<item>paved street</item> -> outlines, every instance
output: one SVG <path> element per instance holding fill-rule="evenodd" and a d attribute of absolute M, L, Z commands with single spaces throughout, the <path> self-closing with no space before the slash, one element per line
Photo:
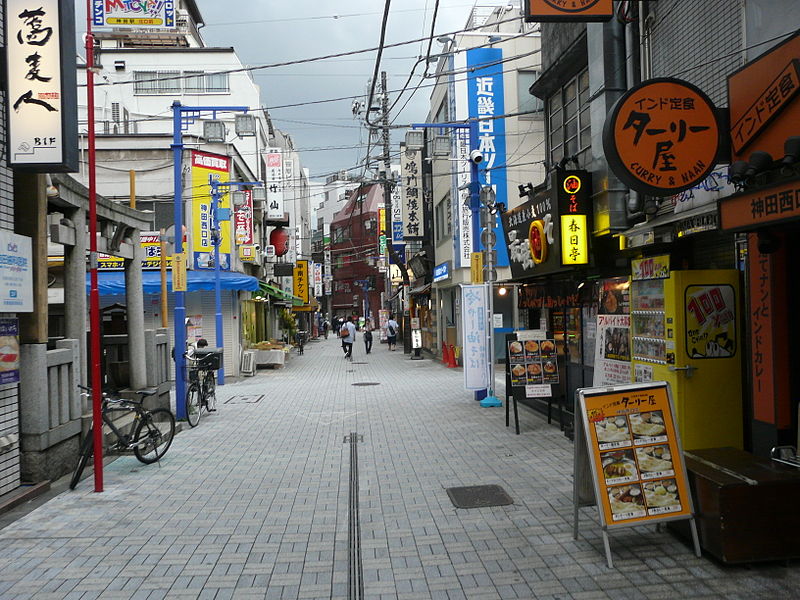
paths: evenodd
<path fill-rule="evenodd" d="M 509 599 L 791 598 L 800 591 L 800 563 L 743 568 L 722 567 L 709 558 L 695 558 L 690 548 L 667 532 L 645 527 L 612 532 L 615 570 L 607 569 L 594 510 L 583 509 L 581 539 L 572 540 L 572 443 L 558 430 L 527 409 L 522 410 L 522 436 L 504 427 L 504 409 L 482 409 L 462 390 L 462 373 L 428 360 L 415 362 L 378 344 L 367 357 L 359 334 L 353 365 L 344 361 L 336 338 L 308 344 L 305 356 L 293 356 L 284 370 L 266 371 L 219 389 L 219 412 L 178 435 L 161 465 L 142 466 L 134 457 L 122 457 L 106 468 L 106 493 L 94 495 L 89 477 L 75 491 L 62 494 L 0 531 L 0 598 L 347 598 L 350 445 L 343 440 L 352 431 L 364 436 L 358 448 L 361 539 L 365 598 Z M 513 506 L 465 510 L 453 506 L 444 488 L 482 484 L 501 484 L 514 500 Z M 352 386 L 359 382 L 378 382 L 378 386 Z"/>

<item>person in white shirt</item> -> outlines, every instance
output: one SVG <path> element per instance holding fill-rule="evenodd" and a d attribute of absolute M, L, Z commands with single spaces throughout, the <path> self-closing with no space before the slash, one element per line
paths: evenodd
<path fill-rule="evenodd" d="M 399 329 L 399 325 L 392 314 L 387 324 L 387 339 L 388 347 L 390 351 L 394 351 L 396 349 L 397 335 Z"/>
<path fill-rule="evenodd" d="M 352 316 L 349 316 L 346 321 L 342 326 L 340 330 L 340 335 L 342 342 L 342 346 L 346 358 L 351 358 L 352 354 L 353 344 L 355 340 L 356 327 L 354 325 Z"/>

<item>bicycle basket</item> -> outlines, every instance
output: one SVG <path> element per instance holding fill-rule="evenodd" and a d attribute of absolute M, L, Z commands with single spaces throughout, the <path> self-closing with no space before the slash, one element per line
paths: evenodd
<path fill-rule="evenodd" d="M 200 369 L 212 370 L 216 370 L 220 368 L 222 353 L 220 349 L 215 348 L 210 350 L 199 349 L 195 351 L 196 367 Z"/>

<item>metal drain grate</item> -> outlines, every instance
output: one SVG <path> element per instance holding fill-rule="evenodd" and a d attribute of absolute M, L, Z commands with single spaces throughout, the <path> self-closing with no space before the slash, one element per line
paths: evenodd
<path fill-rule="evenodd" d="M 369 364 L 368 362 L 357 362 L 355 361 L 350 364 L 356 364 L 360 365 Z"/>
<path fill-rule="evenodd" d="M 507 494 L 503 488 L 497 485 L 481 485 L 479 486 L 474 486 L 447 488 L 446 491 L 452 502 L 458 508 L 478 508 L 508 505 L 513 504 L 513 499 Z"/>
<path fill-rule="evenodd" d="M 259 402 L 264 399 L 264 395 L 262 394 L 260 395 L 240 395 L 234 396 L 224 402 L 224 404 L 255 404 Z"/>
<path fill-rule="evenodd" d="M 352 384 L 354 386 L 375 386 L 380 385 L 380 382 L 357 382 Z"/>

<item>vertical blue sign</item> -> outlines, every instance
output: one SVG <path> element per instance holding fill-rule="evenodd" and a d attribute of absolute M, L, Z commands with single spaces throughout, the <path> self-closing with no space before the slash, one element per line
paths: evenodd
<path fill-rule="evenodd" d="M 506 174 L 506 153 L 505 122 L 503 118 L 487 118 L 505 114 L 502 48 L 476 48 L 467 51 L 467 66 L 469 70 L 468 89 L 468 106 L 470 119 L 479 119 L 477 129 L 478 141 L 472 140 L 472 148 L 477 147 L 484 155 L 483 161 L 478 165 L 480 184 L 493 186 L 496 194 L 496 201 L 504 203 L 508 206 L 508 198 Z M 509 262 L 501 220 L 497 214 L 495 225 L 497 260 L 497 266 L 508 266 Z M 484 245 L 478 240 L 481 250 Z"/>

